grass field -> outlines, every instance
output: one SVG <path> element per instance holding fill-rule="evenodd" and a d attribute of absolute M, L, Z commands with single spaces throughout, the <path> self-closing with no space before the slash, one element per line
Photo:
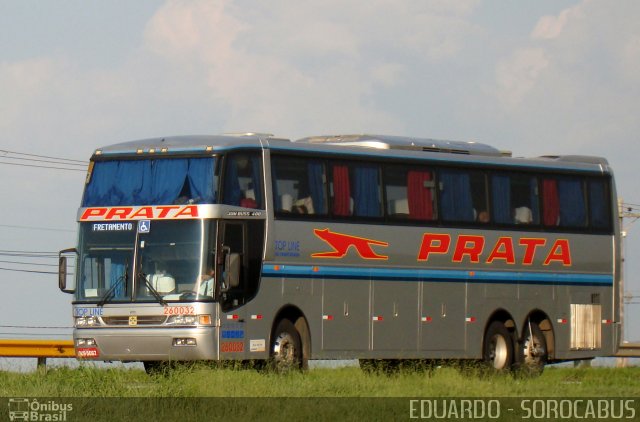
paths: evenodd
<path fill-rule="evenodd" d="M 198 365 L 191 367 L 174 369 L 161 374 L 151 376 L 140 370 L 114 369 L 101 369 L 88 366 L 75 369 L 61 368 L 26 373 L 0 372 L 0 397 L 36 397 L 505 397 L 635 397 L 640 396 L 640 367 L 620 368 L 547 368 L 540 377 L 528 377 L 505 374 L 484 374 L 479 369 L 446 367 L 428 371 L 402 371 L 390 374 L 368 374 L 355 367 L 313 369 L 305 373 L 292 373 L 284 375 L 247 370 L 223 369 Z"/>
<path fill-rule="evenodd" d="M 606 412 L 617 411 L 623 418 L 640 416 L 640 367 L 622 368 L 582 368 L 550 367 L 539 377 L 514 376 L 507 374 L 487 374 L 477 368 L 459 368 L 449 367 L 418 371 L 404 370 L 390 374 L 378 373 L 365 373 L 356 367 L 328 368 L 314 368 L 305 373 L 276 374 L 272 373 L 195 365 L 176 369 L 150 376 L 140 369 L 109 369 L 84 366 L 74 369 L 64 367 L 27 373 L 0 372 L 0 420 L 11 408 L 10 397 L 28 399 L 30 403 L 45 403 L 46 420 L 112 421 L 185 420 L 259 421 L 276 419 L 289 421 L 306 420 L 323 421 L 406 420 L 424 410 L 413 406 L 412 402 L 428 402 L 427 413 L 439 406 L 440 411 L 459 411 L 462 402 L 474 402 L 474 411 L 499 402 L 499 418 L 474 418 L 480 420 L 517 421 L 533 409 L 538 412 L 537 419 L 553 420 L 555 414 L 546 413 L 549 405 L 557 406 L 557 400 L 563 401 L 569 419 L 574 419 L 577 411 L 583 419 L 586 402 L 594 408 L 604 404 Z M 446 419 L 473 420 L 462 412 L 447 415 Z M 68 406 L 69 412 L 46 410 L 59 405 Z M 524 410 L 522 402 L 539 405 Z M 572 405 L 576 401 L 582 403 L 576 407 Z"/>

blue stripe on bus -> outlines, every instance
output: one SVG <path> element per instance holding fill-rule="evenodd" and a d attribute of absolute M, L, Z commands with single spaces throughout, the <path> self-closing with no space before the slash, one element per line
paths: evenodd
<path fill-rule="evenodd" d="M 262 277 L 277 278 L 285 277 L 296 278 L 314 278 L 364 280 L 409 281 L 450 282 L 458 282 L 477 281 L 487 283 L 501 283 L 579 285 L 602 286 L 609 286 L 613 284 L 613 276 L 608 274 L 563 273 L 537 272 L 493 271 L 459 270 L 398 269 L 367 267 L 349 267 L 294 265 L 286 264 L 281 265 L 273 264 L 263 264 Z"/>

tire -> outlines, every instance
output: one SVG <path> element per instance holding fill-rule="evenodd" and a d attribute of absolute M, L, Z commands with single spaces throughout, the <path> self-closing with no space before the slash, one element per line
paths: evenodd
<path fill-rule="evenodd" d="M 158 375 L 164 373 L 166 373 L 169 368 L 169 363 L 162 361 L 144 361 L 143 363 L 145 371 L 148 375 Z"/>
<path fill-rule="evenodd" d="M 514 362 L 514 349 L 512 336 L 502 322 L 494 321 L 489 326 L 485 334 L 483 348 L 483 359 L 486 365 L 491 369 L 495 371 L 503 371 L 510 370 Z"/>
<path fill-rule="evenodd" d="M 303 357 L 301 337 L 300 334 L 292 322 L 287 319 L 283 319 L 277 325 L 272 338 L 270 357 L 271 367 L 275 372 L 282 373 L 290 372 L 296 370 L 301 370 L 303 367 Z"/>
<path fill-rule="evenodd" d="M 522 341 L 519 343 L 517 361 L 518 367 L 524 374 L 535 376 L 542 374 L 543 370 L 548 358 L 548 351 L 545 336 L 537 323 L 530 322 L 523 328 Z"/>

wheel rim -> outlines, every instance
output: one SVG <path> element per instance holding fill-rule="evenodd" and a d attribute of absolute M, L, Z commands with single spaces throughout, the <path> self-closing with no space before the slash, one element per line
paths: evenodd
<path fill-rule="evenodd" d="M 292 335 L 283 331 L 275 340 L 273 354 L 277 369 L 281 371 L 295 368 L 298 364 L 298 352 L 296 349 L 296 342 Z"/>
<path fill-rule="evenodd" d="M 523 363 L 528 367 L 532 368 L 536 368 L 542 365 L 545 354 L 546 356 L 546 351 L 544 346 L 541 340 L 534 334 L 527 337 L 523 345 Z"/>
<path fill-rule="evenodd" d="M 494 335 L 491 340 L 490 345 L 489 355 L 489 359 L 495 369 L 503 369 L 507 366 L 508 356 L 508 345 L 506 340 L 503 336 L 499 335 Z"/>

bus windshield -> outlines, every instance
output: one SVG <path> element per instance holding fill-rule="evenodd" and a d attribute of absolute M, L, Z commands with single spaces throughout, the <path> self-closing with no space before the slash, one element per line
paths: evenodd
<path fill-rule="evenodd" d="M 213 250 L 208 246 L 213 244 L 215 225 L 206 220 L 172 221 L 145 220 L 113 223 L 95 222 L 81 224 L 79 276 L 76 301 L 100 304 L 123 302 L 156 302 L 163 303 L 177 301 L 212 300 L 215 290 L 213 272 Z"/>

